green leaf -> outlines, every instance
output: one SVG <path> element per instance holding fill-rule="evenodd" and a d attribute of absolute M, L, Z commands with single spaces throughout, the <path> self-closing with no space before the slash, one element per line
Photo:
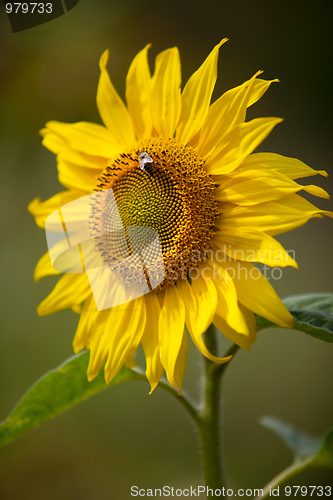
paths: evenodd
<path fill-rule="evenodd" d="M 259 423 L 270 430 L 278 436 L 291 451 L 293 454 L 295 462 L 302 461 L 313 455 L 317 454 L 321 447 L 322 443 L 322 438 L 311 435 L 278 417 L 267 415 L 265 415 L 260 418 Z"/>
<path fill-rule="evenodd" d="M 290 310 L 291 313 L 295 319 L 295 324 L 293 329 L 304 332 L 305 333 L 323 341 L 333 343 L 333 319 L 326 314 L 318 312 L 312 311 L 308 311 Z"/>
<path fill-rule="evenodd" d="M 295 319 L 295 324 L 293 329 L 300 331 L 326 342 L 333 342 L 333 293 L 319 293 L 317 294 L 305 294 L 287 297 L 283 301 L 286 306 Z M 257 322 L 257 331 L 267 328 L 278 326 L 263 318 L 256 316 Z"/>
<path fill-rule="evenodd" d="M 329 430 L 324 438 L 311 435 L 289 423 L 277 417 L 266 415 L 259 419 L 260 424 L 272 431 L 279 437 L 292 452 L 294 456 L 294 462 L 298 464 L 297 468 L 301 470 L 303 462 L 306 468 L 324 467 L 333 468 L 333 429 Z"/>
<path fill-rule="evenodd" d="M 329 430 L 324 438 L 312 436 L 287 422 L 279 418 L 271 416 L 264 416 L 260 419 L 260 423 L 275 433 L 292 451 L 294 455 L 294 463 L 281 472 L 266 485 L 262 494 L 254 499 L 257 500 L 270 497 L 272 489 L 276 488 L 297 475 L 307 470 L 320 467 L 333 468 L 333 429 Z"/>
<path fill-rule="evenodd" d="M 147 380 L 145 376 L 137 370 L 123 367 L 115 378 L 107 386 L 102 372 L 90 383 L 87 379 L 87 370 L 89 359 L 89 353 L 85 352 L 68 359 L 57 368 L 47 373 L 32 386 L 22 398 L 4 422 L 0 423 L 0 446 L 7 444 L 48 420 L 54 417 L 93 395 L 119 383 L 131 380 Z"/>
<path fill-rule="evenodd" d="M 326 435 L 322 446 L 319 452 L 315 458 L 314 457 L 313 466 L 333 468 L 333 429 L 330 429 Z"/>
<path fill-rule="evenodd" d="M 313 293 L 311 294 L 305 294 L 290 296 L 283 299 L 283 301 L 288 310 L 303 310 L 320 311 L 329 315 L 333 317 L 333 293 Z"/>

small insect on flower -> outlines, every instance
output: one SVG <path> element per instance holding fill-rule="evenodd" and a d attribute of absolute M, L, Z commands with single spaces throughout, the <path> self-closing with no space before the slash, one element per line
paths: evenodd
<path fill-rule="evenodd" d="M 152 174 L 153 170 L 153 158 L 150 156 L 149 156 L 147 152 L 143 151 L 138 155 L 140 165 L 139 165 L 141 170 L 145 170 L 147 173 Z"/>

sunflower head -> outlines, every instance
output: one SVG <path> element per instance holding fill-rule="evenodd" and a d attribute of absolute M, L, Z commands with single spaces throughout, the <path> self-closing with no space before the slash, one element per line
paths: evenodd
<path fill-rule="evenodd" d="M 169 382 L 180 390 L 186 365 L 188 342 L 186 327 L 195 345 L 208 358 L 218 363 L 226 362 L 230 357 L 217 357 L 210 353 L 201 337 L 212 322 L 228 338 L 248 351 L 256 338 L 254 312 L 281 326 L 292 326 L 293 319 L 266 279 L 253 264 L 258 263 L 274 267 L 298 266 L 273 236 L 300 226 L 313 217 L 332 214 L 317 208 L 298 194 L 301 189 L 319 197 L 328 197 L 325 191 L 313 185 L 299 185 L 295 180 L 301 177 L 327 173 L 315 171 L 298 160 L 271 153 L 252 153 L 282 119 L 278 118 L 259 118 L 246 122 L 246 110 L 261 97 L 273 81 L 260 80 L 260 71 L 242 85 L 228 91 L 211 104 L 211 98 L 217 76 L 217 57 L 224 38 L 213 50 L 181 91 L 181 69 L 178 48 L 168 49 L 157 56 L 154 75 L 150 74 L 146 46 L 133 60 L 126 79 L 126 105 L 121 100 L 110 80 L 106 67 L 109 55 L 107 50 L 101 57 L 97 104 L 104 126 L 83 122 L 72 124 L 50 121 L 41 132 L 44 145 L 57 155 L 59 180 L 67 189 L 45 202 L 35 199 L 28 207 L 42 228 L 51 213 L 58 211 L 63 230 L 75 223 L 78 228 L 85 224 L 85 236 L 75 240 L 84 271 L 79 274 L 70 266 L 53 291 L 38 307 L 39 314 L 44 315 L 69 307 L 81 314 L 74 342 L 75 352 L 85 347 L 90 348 L 89 380 L 93 379 L 104 364 L 106 382 L 110 381 L 124 364 L 135 366 L 133 356 L 141 342 L 145 353 L 147 377 L 153 390 L 165 370 Z M 35 279 L 59 272 L 53 268 L 48 252 L 37 265 Z M 64 210 L 70 205 L 88 197 L 88 210 Z M 94 291 L 97 282 L 101 298 L 112 298 L 113 307 L 100 306 Z M 141 291 L 135 295 L 122 295 L 124 286 L 131 288 L 134 282 Z M 101 270 L 121 279 L 103 281 Z M 90 253 L 84 254 L 85 245 L 90 245 Z"/>

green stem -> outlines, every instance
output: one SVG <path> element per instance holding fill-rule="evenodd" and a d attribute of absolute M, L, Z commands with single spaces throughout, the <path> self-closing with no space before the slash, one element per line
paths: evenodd
<path fill-rule="evenodd" d="M 196 423 L 199 419 L 199 415 L 196 406 L 194 402 L 192 402 L 190 397 L 184 390 L 182 395 L 179 395 L 177 391 L 172 387 L 170 386 L 168 382 L 161 379 L 158 384 L 161 388 L 165 390 L 170 394 L 178 400 L 187 411 Z M 141 380 L 147 382 L 145 371 L 141 367 L 136 367 L 132 370 L 136 372 L 142 377 Z"/>
<path fill-rule="evenodd" d="M 228 363 L 221 365 L 215 363 L 204 357 L 204 374 L 202 386 L 202 392 L 201 405 L 199 411 L 199 419 L 197 423 L 202 458 L 203 472 L 206 486 L 214 490 L 221 489 L 226 486 L 223 471 L 221 444 L 221 377 Z M 214 327 L 211 326 L 204 335 L 205 343 L 212 354 L 216 355 L 217 349 Z M 233 346 L 231 354 L 236 352 L 238 346 Z"/>
<path fill-rule="evenodd" d="M 194 402 L 192 402 L 190 396 L 183 391 L 183 395 L 178 395 L 178 392 L 174 389 L 166 382 L 160 379 L 159 386 L 168 392 L 177 399 L 177 401 L 181 403 L 188 412 L 196 424 L 198 424 L 199 418 L 198 409 L 197 411 L 196 406 Z"/>
<path fill-rule="evenodd" d="M 297 462 L 288 467 L 274 478 L 265 486 L 263 490 L 263 494 L 255 498 L 254 500 L 262 500 L 266 498 L 271 497 L 271 491 L 284 483 L 288 480 L 302 472 L 311 466 L 311 464 L 313 461 L 313 455 L 307 459 L 301 462 Z"/>
<path fill-rule="evenodd" d="M 192 403 L 187 395 L 178 396 L 177 391 L 165 382 L 160 381 L 159 386 L 174 396 L 181 403 L 191 416 L 195 423 L 198 431 L 202 460 L 203 472 L 206 486 L 214 490 L 218 489 L 220 490 L 226 486 L 223 474 L 221 447 L 221 417 L 220 413 L 221 407 L 221 380 L 226 368 L 231 363 L 217 364 L 204 357 L 203 369 L 202 392 L 199 410 L 194 403 Z M 215 334 L 215 329 L 212 324 L 204 335 L 205 343 L 208 349 L 212 354 L 217 355 L 217 344 Z M 225 356 L 234 355 L 239 348 L 234 343 Z"/>

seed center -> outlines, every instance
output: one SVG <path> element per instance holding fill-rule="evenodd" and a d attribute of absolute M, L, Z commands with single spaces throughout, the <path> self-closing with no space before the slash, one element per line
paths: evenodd
<path fill-rule="evenodd" d="M 214 221 L 219 214 L 218 203 L 214 195 L 215 185 L 204 169 L 204 163 L 192 148 L 179 145 L 174 140 L 154 139 L 143 143 L 130 152 L 122 154 L 109 165 L 100 177 L 97 191 L 112 188 L 117 207 L 117 214 L 114 205 L 100 207 L 99 219 L 93 218 L 92 228 L 110 234 L 98 250 L 102 253 L 105 264 L 114 266 L 129 255 L 138 254 L 138 265 L 142 273 L 142 259 L 139 254 L 158 236 L 163 259 L 165 277 L 155 290 L 163 289 L 167 284 L 174 284 L 178 278 L 185 278 L 188 271 L 204 259 L 205 250 L 209 248 L 214 229 Z M 110 228 L 114 228 L 119 214 L 126 233 L 126 246 L 123 234 L 118 236 L 110 232 Z M 134 240 L 130 238 L 125 230 L 134 226 L 146 229 L 136 233 Z M 132 269 L 122 269 L 123 281 L 133 279 L 133 265 Z M 154 254 L 149 257 L 149 266 L 154 268 Z M 157 252 L 154 246 L 151 252 Z"/>

